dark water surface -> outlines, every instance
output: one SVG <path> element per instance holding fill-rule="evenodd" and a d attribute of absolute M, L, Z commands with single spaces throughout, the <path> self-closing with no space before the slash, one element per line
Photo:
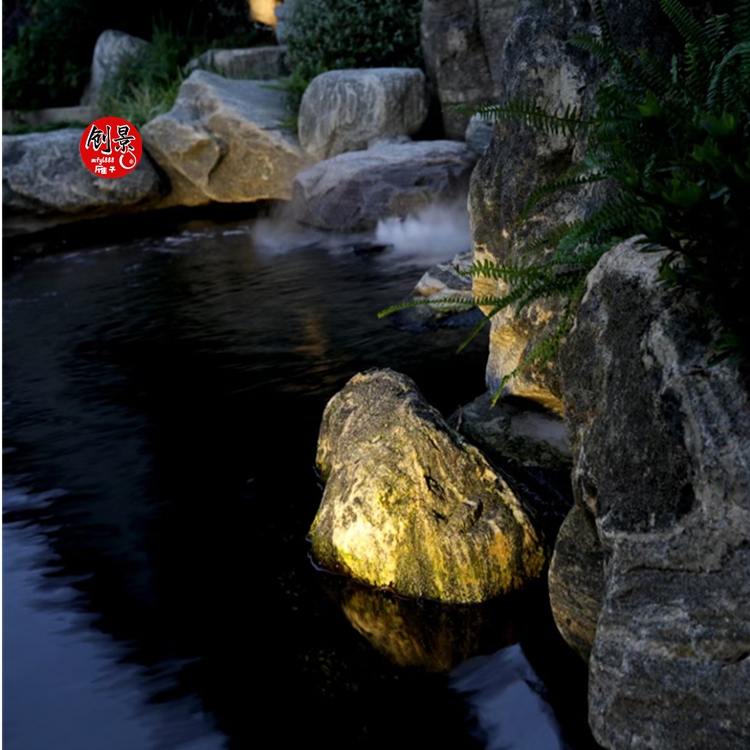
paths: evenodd
<path fill-rule="evenodd" d="M 374 313 L 406 295 L 424 268 L 452 253 L 356 255 L 341 238 L 317 246 L 309 236 L 278 240 L 270 230 L 254 240 L 251 223 L 218 224 L 207 221 L 185 225 L 164 236 L 122 241 L 103 232 L 100 246 L 7 261 L 4 276 L 4 746 L 10 750 L 204 750 L 257 747 L 290 748 L 319 741 L 327 748 L 437 748 L 512 747 L 525 750 L 591 746 L 584 726 L 583 669 L 558 640 L 540 590 L 483 607 L 446 608 L 368 591 L 313 569 L 305 537 L 321 496 L 313 468 L 317 431 L 325 402 L 358 370 L 387 365 L 413 376 L 429 400 L 446 413 L 482 392 L 486 339 L 461 357 L 454 354 L 466 331 L 443 331 L 422 335 L 393 330 Z M 451 679 L 447 670 L 478 654 Z M 552 727 L 542 738 L 539 722 Z"/>

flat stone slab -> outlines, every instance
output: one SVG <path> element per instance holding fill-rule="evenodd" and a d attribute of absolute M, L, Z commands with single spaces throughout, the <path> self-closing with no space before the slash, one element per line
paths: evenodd
<path fill-rule="evenodd" d="M 324 229 L 342 231 L 363 231 L 375 228 L 380 219 L 395 216 L 404 217 L 438 201 L 450 201 L 467 194 L 469 179 L 477 156 L 465 144 L 452 141 L 424 141 L 396 144 L 385 144 L 369 150 L 345 153 L 319 163 L 298 175 L 293 184 L 293 207 L 295 218 L 302 223 Z"/>
<path fill-rule="evenodd" d="M 230 79 L 269 80 L 277 79 L 285 75 L 287 71 L 284 61 L 286 50 L 285 46 L 273 46 L 239 49 L 216 49 L 208 50 L 196 58 L 188 62 L 185 68 L 185 73 L 189 74 L 194 70 L 206 70 Z"/>

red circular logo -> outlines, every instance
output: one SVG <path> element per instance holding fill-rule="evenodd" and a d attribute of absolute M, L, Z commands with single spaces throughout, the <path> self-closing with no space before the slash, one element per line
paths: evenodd
<path fill-rule="evenodd" d="M 121 118 L 110 116 L 97 119 L 85 129 L 80 141 L 80 153 L 85 166 L 95 175 L 107 178 L 119 178 L 133 171 L 141 159 L 142 153 L 142 139 L 136 128 L 132 124 Z"/>

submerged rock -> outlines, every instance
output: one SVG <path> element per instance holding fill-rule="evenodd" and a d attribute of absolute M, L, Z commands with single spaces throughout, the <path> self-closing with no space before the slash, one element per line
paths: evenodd
<path fill-rule="evenodd" d="M 596 738 L 605 748 L 694 748 L 731 749 L 750 746 L 750 508 L 750 395 L 738 369 L 727 363 L 711 365 L 699 305 L 690 295 L 675 297 L 657 283 L 660 254 L 638 252 L 631 240 L 606 253 L 590 275 L 577 320 L 560 357 L 567 414 L 574 454 L 573 484 L 577 508 L 558 539 L 550 579 L 553 608 L 560 630 L 584 654 L 596 623 L 589 668 L 589 720 Z"/>
<path fill-rule="evenodd" d="M 409 135 L 417 132 L 425 120 L 428 110 L 428 102 L 425 77 L 421 70 L 405 68 L 375 68 L 369 69 L 335 70 L 324 73 L 314 78 L 303 95 L 299 115 L 299 137 L 303 148 L 317 159 L 327 159 L 341 153 L 366 149 L 374 140 Z"/>
<path fill-rule="evenodd" d="M 369 150 L 344 153 L 322 162 L 299 174 L 294 181 L 292 202 L 295 217 L 299 222 L 323 229 L 342 231 L 362 231 L 374 229 L 380 219 L 396 216 L 404 217 L 438 201 L 449 202 L 466 193 L 476 156 L 465 144 L 448 141 L 424 141 L 399 144 L 385 144 Z"/>
<path fill-rule="evenodd" d="M 296 140 L 281 124 L 287 115 L 285 94 L 261 82 L 229 79 L 197 69 L 181 86 L 176 103 L 169 112 L 154 119 L 141 128 L 144 142 L 150 153 L 167 174 L 172 184 L 171 202 L 175 205 L 198 205 L 212 201 L 229 202 L 250 202 L 267 199 L 286 199 L 290 198 L 292 180 L 298 171 L 309 165 Z"/>
<path fill-rule="evenodd" d="M 548 552 L 526 509 L 480 452 L 448 427 L 441 415 L 424 400 L 411 379 L 387 369 L 356 375 L 326 406 L 318 444 L 317 464 L 326 486 L 322 502 L 310 531 L 313 555 L 323 567 L 343 572 L 373 586 L 382 586 L 404 595 L 453 602 L 477 602 L 517 589 L 543 574 Z"/>

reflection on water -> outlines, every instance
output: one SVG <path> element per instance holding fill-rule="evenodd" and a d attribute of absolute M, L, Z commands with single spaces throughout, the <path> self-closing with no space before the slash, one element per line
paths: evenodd
<path fill-rule="evenodd" d="M 451 686 L 454 690 L 468 695 L 471 711 L 476 721 L 476 731 L 487 750 L 568 750 L 569 746 L 564 743 L 561 730 L 552 708 L 544 697 L 546 689 L 529 662 L 520 645 L 516 644 L 503 649 L 492 656 L 471 659 L 453 672 Z"/>
<path fill-rule="evenodd" d="M 356 371 L 387 365 L 413 376 L 433 404 L 448 414 L 482 392 L 486 343 L 478 342 L 466 357 L 454 354 L 465 333 L 447 330 L 421 336 L 393 330 L 374 313 L 405 296 L 431 258 L 387 251 L 376 255 L 354 255 L 342 239 L 276 239 L 267 224 L 256 237 L 250 224 L 217 225 L 195 222 L 165 236 L 120 242 L 103 234 L 101 247 L 23 258 L 5 269 L 4 286 L 5 590 L 5 746 L 11 750 L 67 750 L 244 748 L 259 745 L 261 722 L 280 716 L 274 747 L 293 747 L 322 732 L 328 748 L 449 747 L 453 750 L 478 747 L 465 728 L 466 708 L 439 672 L 474 653 L 508 644 L 509 620 L 479 617 L 480 636 L 469 627 L 450 633 L 451 616 L 425 605 L 427 621 L 415 626 L 408 604 L 365 604 L 366 596 L 330 597 L 326 578 L 309 566 L 305 536 L 321 497 L 313 467 L 318 426 L 325 403 Z M 554 679 L 556 652 L 543 658 Z"/>

